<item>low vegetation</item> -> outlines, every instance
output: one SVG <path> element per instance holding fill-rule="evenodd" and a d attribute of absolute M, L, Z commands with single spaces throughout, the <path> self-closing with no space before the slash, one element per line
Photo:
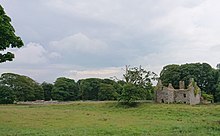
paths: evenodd
<path fill-rule="evenodd" d="M 143 103 L 138 105 L 140 106 L 133 108 L 127 108 L 123 105 L 119 105 L 114 102 L 75 102 L 70 104 L 60 105 L 0 105 L 0 135 L 19 136 L 23 136 L 27 135 L 36 136 L 44 135 L 51 136 L 66 135 L 70 136 L 91 135 L 122 135 L 126 136 L 141 135 L 139 136 L 148 135 L 161 135 L 165 136 L 176 135 L 189 135 L 193 136 L 197 135 L 204 136 L 218 136 L 220 133 L 220 105 L 198 105 L 194 106 L 178 104 L 161 104 Z"/>

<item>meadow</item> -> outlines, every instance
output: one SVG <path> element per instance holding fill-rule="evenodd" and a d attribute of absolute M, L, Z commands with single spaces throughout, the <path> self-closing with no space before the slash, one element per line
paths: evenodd
<path fill-rule="evenodd" d="M 149 136 L 153 135 L 164 136 L 180 135 L 197 136 L 195 135 L 204 136 L 220 136 L 220 105 L 215 104 L 205 105 L 197 105 L 193 106 L 181 104 L 164 104 L 142 103 L 135 107 L 130 108 L 119 105 L 115 102 L 74 102 L 69 104 L 47 105 L 0 105 L 0 136 L 91 136 L 89 135 L 99 136 L 103 135 L 106 136 L 110 135 L 127 136 Z"/>

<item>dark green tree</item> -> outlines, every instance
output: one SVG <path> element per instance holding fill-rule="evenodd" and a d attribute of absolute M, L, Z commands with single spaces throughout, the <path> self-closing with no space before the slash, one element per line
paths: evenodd
<path fill-rule="evenodd" d="M 45 82 L 44 81 L 41 85 L 44 91 L 44 100 L 46 100 L 47 101 L 52 99 L 51 93 L 53 88 L 53 84 Z"/>
<path fill-rule="evenodd" d="M 12 48 L 19 48 L 23 46 L 23 42 L 22 42 L 21 38 L 15 35 L 15 30 L 11 24 L 10 25 L 11 20 L 10 17 L 8 17 L 4 11 L 3 7 L 0 4 L 0 51 L 2 51 L 6 50 L 6 49 L 11 47 Z M 0 53 L 0 63 L 8 61 L 12 61 L 14 57 L 14 54 L 10 52 L 6 52 L 8 53 Z"/>
<path fill-rule="evenodd" d="M 220 102 L 220 83 L 218 83 L 216 89 L 216 91 L 214 95 L 214 101 L 216 102 Z"/>
<path fill-rule="evenodd" d="M 52 91 L 52 99 L 62 101 L 73 101 L 78 99 L 79 91 L 77 83 L 72 79 L 70 79 L 63 77 L 59 77 L 61 78 L 57 78 L 54 84 Z"/>
<path fill-rule="evenodd" d="M 118 96 L 117 90 L 115 89 L 113 85 L 104 83 L 101 83 L 100 86 L 98 94 L 98 100 L 103 100 L 101 101 L 106 100 L 116 100 Z"/>
<path fill-rule="evenodd" d="M 143 93 L 145 96 L 145 92 L 140 88 L 136 85 L 129 83 L 125 84 L 123 87 L 122 94 L 120 95 L 118 100 L 120 101 L 118 102 L 124 102 L 122 103 L 127 104 L 129 105 L 137 101 L 138 100 L 144 99 L 143 98 Z"/>
<path fill-rule="evenodd" d="M 32 79 L 26 76 L 16 74 L 12 73 L 5 73 L 1 75 L 0 80 L 0 86 L 5 86 L 12 90 L 15 96 L 15 100 L 18 101 L 28 101 L 39 100 L 44 99 L 44 93 L 42 87 L 36 82 Z"/>
<path fill-rule="evenodd" d="M 117 95 L 120 95 L 121 94 L 123 89 L 123 85 L 127 83 L 126 82 L 122 80 L 118 80 L 117 83 L 115 80 L 109 79 L 104 79 L 103 78 L 102 83 L 107 84 L 113 86 L 113 87 L 116 91 Z"/>
<path fill-rule="evenodd" d="M 116 84 L 113 85 L 116 90 L 117 94 L 120 96 L 122 94 L 123 86 L 127 83 L 125 81 L 121 80 L 118 81 L 114 83 Z"/>
<path fill-rule="evenodd" d="M 180 80 L 185 81 L 186 85 L 190 84 L 189 83 L 189 79 L 192 78 L 196 81 L 201 90 L 207 93 L 213 93 L 214 88 L 215 90 L 215 85 L 217 81 L 216 72 L 216 70 L 212 68 L 209 64 L 205 63 L 190 63 L 192 64 L 174 65 L 168 65 L 164 67 L 160 74 L 160 79 L 161 79 L 163 84 L 167 86 L 170 82 L 176 88 L 180 87 L 179 86 L 179 82 Z"/>
<path fill-rule="evenodd" d="M 6 86 L 4 86 L 0 85 L 0 104 L 13 104 L 13 103 L 15 100 L 15 96 L 13 91 L 10 87 Z"/>
<path fill-rule="evenodd" d="M 220 64 L 217 64 L 217 68 L 216 72 L 217 78 L 217 82 L 215 87 L 216 89 L 213 95 L 214 97 L 214 102 L 220 102 Z"/>
<path fill-rule="evenodd" d="M 83 79 L 78 81 L 78 83 L 80 91 L 80 96 L 82 100 L 98 100 L 98 96 L 100 85 L 103 81 L 102 79 L 94 78 L 89 78 L 87 79 Z"/>
<path fill-rule="evenodd" d="M 181 74 L 179 66 L 180 67 L 179 65 L 171 64 L 173 65 L 168 65 L 164 67 L 163 68 L 160 74 L 160 79 L 162 80 L 163 84 L 163 85 L 168 86 L 169 83 L 173 83 L 171 84 L 175 87 L 173 88 L 178 88 L 179 86 L 179 82 L 181 79 Z"/>

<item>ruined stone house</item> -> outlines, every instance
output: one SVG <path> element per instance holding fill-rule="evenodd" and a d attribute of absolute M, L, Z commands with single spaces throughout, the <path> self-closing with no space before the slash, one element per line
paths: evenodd
<path fill-rule="evenodd" d="M 169 83 L 168 87 L 163 86 L 161 80 L 158 81 L 157 88 L 155 96 L 155 101 L 159 103 L 184 103 L 192 105 L 199 104 L 200 102 L 201 95 L 201 91 L 194 80 L 192 79 L 191 78 L 190 83 L 186 89 L 184 81 L 179 81 L 179 89 L 174 89 L 171 83 L 170 85 Z"/>

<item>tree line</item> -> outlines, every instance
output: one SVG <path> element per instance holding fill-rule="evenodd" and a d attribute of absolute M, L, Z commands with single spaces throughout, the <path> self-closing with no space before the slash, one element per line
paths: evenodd
<path fill-rule="evenodd" d="M 43 82 L 41 85 L 29 77 L 12 73 L 5 73 L 1 75 L 0 80 L 0 103 L 4 103 L 6 104 L 13 103 L 17 101 L 25 101 L 44 100 L 48 101 L 49 100 L 68 101 L 85 100 L 101 101 L 110 100 L 116 100 L 127 103 L 131 103 L 137 100 L 144 100 L 153 99 L 154 90 L 153 85 L 151 81 L 154 79 L 155 73 L 145 70 L 141 67 L 136 67 L 132 68 L 126 67 L 126 71 L 124 75 L 125 80 L 117 80 L 93 78 L 83 79 L 77 81 L 65 77 L 61 77 L 57 78 L 53 84 L 51 83 Z"/>

